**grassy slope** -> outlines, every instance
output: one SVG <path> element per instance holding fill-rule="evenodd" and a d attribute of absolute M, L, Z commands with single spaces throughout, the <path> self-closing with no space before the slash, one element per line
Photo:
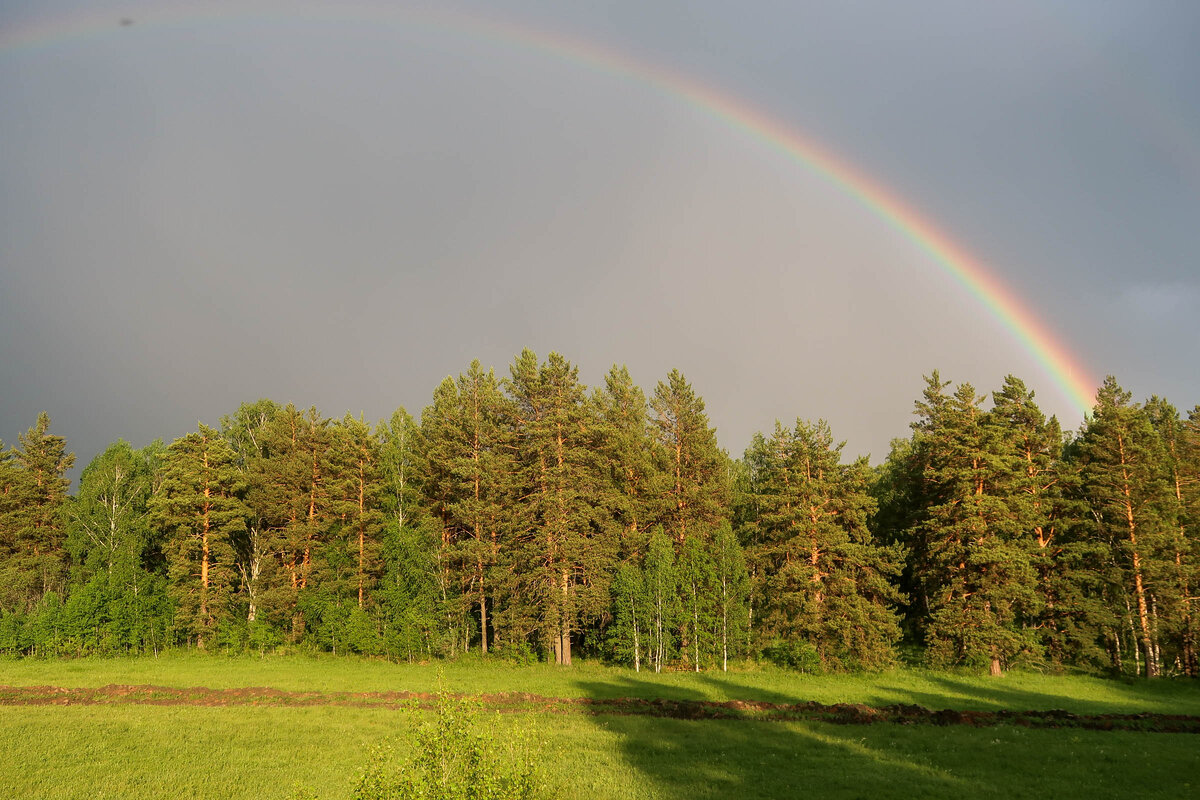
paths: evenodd
<path fill-rule="evenodd" d="M 832 797 L 993 796 L 1186 797 L 1198 794 L 1196 737 L 1183 735 L 996 728 L 869 726 L 686 720 L 581 715 L 506 715 L 499 724 L 532 732 L 555 797 Z M 355 708 L 210 708 L 136 706 L 0 707 L 0 797 L 286 797 L 296 781 L 317 788 L 325 798 L 346 797 L 368 744 L 409 729 L 418 714 Z M 1128 684 L 1089 678 L 1016 674 L 1001 678 L 902 671 L 872 676 L 805 677 L 776 672 L 653 675 L 587 665 L 563 671 L 544 666 L 517 668 L 466 662 L 434 668 L 337 659 L 229 659 L 176 656 L 134 661 L 0 662 L 0 684 L 98 686 L 110 683 L 153 683 L 176 686 L 267 686 L 295 690 L 358 691 L 437 688 L 440 672 L 448 689 L 469 692 L 522 691 L 561 696 L 662 696 L 680 698 L 844 701 L 873 703 L 918 702 L 931 707 L 1027 709 L 1061 707 L 1088 713 L 1146 711 L 1200 714 L 1200 689 L 1188 683 Z"/>

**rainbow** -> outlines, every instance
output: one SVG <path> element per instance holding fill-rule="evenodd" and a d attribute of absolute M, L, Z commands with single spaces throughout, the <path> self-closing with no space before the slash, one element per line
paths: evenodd
<path fill-rule="evenodd" d="M 793 127 L 728 94 L 685 75 L 566 34 L 481 16 L 429 11 L 358 2 L 319 4 L 289 3 L 285 5 L 245 2 L 234 5 L 206 3 L 196 6 L 148 6 L 143 9 L 86 10 L 0 30 L 0 54 L 117 33 L 129 21 L 140 27 L 182 27 L 231 21 L 296 19 L 370 23 L 393 22 L 422 26 L 538 52 L 601 72 L 650 86 L 683 101 L 745 135 L 763 143 L 848 195 L 930 257 L 943 273 L 973 296 L 1035 360 L 1068 401 L 1084 416 L 1092 409 L 1096 384 L 1082 364 L 987 267 L 885 187 Z"/>

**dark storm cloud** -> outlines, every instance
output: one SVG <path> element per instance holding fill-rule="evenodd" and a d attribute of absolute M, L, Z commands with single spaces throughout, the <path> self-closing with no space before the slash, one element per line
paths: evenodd
<path fill-rule="evenodd" d="M 563 351 L 594 385 L 613 361 L 626 362 L 645 388 L 679 365 L 706 399 L 724 445 L 735 453 L 776 418 L 826 416 L 853 451 L 884 455 L 889 437 L 903 435 L 924 370 L 992 389 L 1011 371 L 1034 385 L 1043 404 L 1073 426 L 1079 417 L 1034 359 L 923 253 L 853 201 L 787 158 L 656 88 L 527 48 L 382 16 L 378 25 L 271 19 L 156 26 L 152 6 L 126 5 L 109 31 L 0 53 L 0 435 L 8 444 L 46 407 L 84 461 L 113 439 L 172 438 L 260 396 L 378 419 L 402 404 L 418 412 L 439 380 L 477 357 L 502 373 L 520 347 Z M 570 33 L 691 75 L 801 128 L 892 188 L 989 265 L 1097 375 L 1113 371 L 1138 395 L 1162 393 L 1186 408 L 1200 400 L 1192 353 L 1200 336 L 1195 221 L 1200 211 L 1200 116 L 1196 13 L 1189 6 L 997 4 L 549 4 L 480 5 L 492 17 Z M 37 15 L 26 7 L 0 6 L 0 30 Z"/>

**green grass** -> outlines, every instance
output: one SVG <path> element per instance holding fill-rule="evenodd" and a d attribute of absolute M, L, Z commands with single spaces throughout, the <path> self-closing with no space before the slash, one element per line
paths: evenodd
<path fill-rule="evenodd" d="M 807 701 L 874 704 L 916 703 L 933 709 L 1026 710 L 1062 709 L 1083 714 L 1155 712 L 1200 715 L 1200 683 L 1186 680 L 1120 681 L 1085 675 L 1052 675 L 1015 671 L 995 679 L 981 673 L 900 669 L 879 673 L 813 676 L 766 668 L 721 672 L 673 672 L 658 674 L 583 662 L 566 669 L 544 664 L 520 667 L 473 659 L 434 665 L 413 665 L 344 657 L 225 657 L 174 653 L 157 658 L 0 661 L 0 685 L 55 685 L 73 687 L 96 687 L 108 684 L 147 684 L 220 689 L 259 686 L 295 691 L 435 691 L 441 688 L 463 693 L 522 692 L 559 697 L 630 697 L 711 700 L 739 699 L 786 703 Z"/>
<path fill-rule="evenodd" d="M 1185 735 L 1033 730 L 1002 727 L 987 729 L 886 726 L 844 727 L 818 724 L 678 720 L 640 717 L 532 716 L 505 716 L 500 723 L 532 732 L 553 798 L 823 797 L 1190 797 L 1199 791 L 1195 737 Z M 411 715 L 371 709 L 301 708 L 114 707 L 5 708 L 0 723 L 0 796 L 39 798 L 285 798 L 295 783 L 306 784 L 328 798 L 347 798 L 369 744 L 412 725 Z"/>
<path fill-rule="evenodd" d="M 552 798 L 798 797 L 1187 797 L 1200 795 L 1200 741 L 1193 735 L 1029 729 L 1006 725 L 990 728 L 689 720 L 582 714 L 505 714 L 498 724 L 530 733 Z M 1014 673 L 1001 678 L 904 670 L 873 675 L 812 677 L 774 671 L 656 675 L 586 664 L 563 670 L 543 665 L 521 668 L 471 661 L 435 666 L 400 666 L 365 660 L 290 657 L 261 660 L 172 655 L 155 660 L 0 661 L 0 684 L 86 686 L 124 683 L 223 688 L 266 686 L 289 690 L 357 691 L 436 690 L 441 679 L 449 690 L 467 692 L 520 691 L 563 697 L 663 696 L 678 699 L 743 699 L 870 703 L 916 702 L 934 708 L 1010 709 L 1063 708 L 1081 713 L 1136 712 L 1200 714 L 1200 689 L 1187 682 L 1125 683 L 1088 677 Z M 104 705 L 0 707 L 0 798 L 286 798 L 296 782 L 314 788 L 325 798 L 346 798 L 371 743 L 410 730 L 422 712 L 336 707 L 224 707 Z"/>

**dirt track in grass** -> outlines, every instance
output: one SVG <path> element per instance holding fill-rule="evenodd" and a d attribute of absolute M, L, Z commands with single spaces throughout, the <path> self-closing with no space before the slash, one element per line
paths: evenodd
<path fill-rule="evenodd" d="M 900 704 L 878 707 L 859 704 L 824 704 L 812 702 L 789 704 L 731 700 L 726 702 L 629 698 L 560 698 L 521 693 L 452 695 L 503 713 L 539 713 L 637 715 L 683 719 L 733 719 L 767 721 L 816 721 L 850 725 L 882 723 L 982 727 L 1006 725 L 1041 728 L 1068 728 L 1176 733 L 1200 733 L 1200 716 L 1146 713 L 1086 715 L 1057 710 L 1035 711 L 980 711 L 934 710 L 917 705 Z M 78 688 L 51 686 L 0 686 L 0 706 L 127 704 L 206 707 L 251 706 L 285 707 L 326 706 L 396 709 L 431 709 L 436 705 L 437 695 L 423 692 L 300 692 L 261 687 L 221 689 L 112 684 L 97 688 Z"/>

